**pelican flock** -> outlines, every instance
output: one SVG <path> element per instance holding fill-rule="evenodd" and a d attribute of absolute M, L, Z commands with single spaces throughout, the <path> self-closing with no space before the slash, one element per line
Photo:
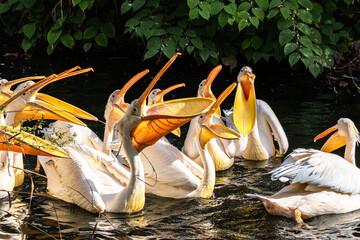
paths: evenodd
<path fill-rule="evenodd" d="M 140 96 L 135 96 L 131 102 L 125 102 L 125 95 L 132 86 L 149 73 L 147 69 L 135 75 L 120 89 L 114 90 L 106 102 L 104 114 L 105 123 L 103 139 L 95 134 L 83 121 L 99 121 L 97 117 L 77 107 L 39 91 L 50 83 L 94 70 L 75 67 L 58 74 L 47 76 L 32 76 L 10 81 L 4 79 L 0 81 L 0 199 L 9 196 L 15 187 L 22 185 L 24 181 L 24 154 L 36 155 L 47 177 L 47 189 L 49 195 L 94 213 L 110 212 L 121 213 L 132 213 L 140 211 L 144 208 L 147 193 L 169 198 L 211 198 L 216 184 L 216 172 L 230 169 L 238 159 L 265 161 L 273 157 L 284 157 L 290 145 L 282 125 L 269 105 L 264 101 L 256 98 L 254 81 L 256 76 L 249 66 L 242 67 L 235 83 L 231 83 L 217 98 L 210 88 L 223 67 L 220 65 L 212 69 L 206 79 L 200 82 L 196 97 L 168 100 L 164 100 L 165 95 L 181 87 L 185 87 L 185 83 L 170 85 L 165 89 L 153 89 L 159 79 L 180 54 L 176 53 L 162 68 Z M 306 225 L 304 219 L 320 215 L 345 213 L 360 209 L 360 172 L 355 163 L 355 148 L 360 141 L 359 132 L 351 119 L 341 118 L 335 126 L 316 136 L 315 141 L 335 131 L 320 150 L 299 148 L 287 155 L 281 166 L 271 171 L 271 180 L 290 183 L 272 196 L 265 196 L 260 193 L 246 193 L 247 197 L 258 198 L 270 214 L 279 215 L 294 219 L 300 225 Z M 43 138 L 23 130 L 22 124 L 27 121 L 44 119 L 55 121 L 42 128 Z M 181 126 L 189 122 L 189 127 L 181 150 L 171 144 L 165 136 L 170 133 L 181 137 Z M 236 87 L 234 101 L 230 110 L 223 110 L 223 117 L 220 106 Z M 346 145 L 344 158 L 330 152 Z"/>

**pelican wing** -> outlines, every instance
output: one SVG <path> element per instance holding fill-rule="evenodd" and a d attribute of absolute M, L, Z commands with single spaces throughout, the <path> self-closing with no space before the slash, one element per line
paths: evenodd
<path fill-rule="evenodd" d="M 267 123 L 270 127 L 271 131 L 274 135 L 275 139 L 278 143 L 279 147 L 279 152 L 282 156 L 283 155 L 287 152 L 289 145 L 287 137 L 278 119 L 273 111 L 269 105 L 265 102 L 261 100 L 257 100 L 257 105 L 258 113 L 259 117 L 263 115 Z"/>
<path fill-rule="evenodd" d="M 279 180 L 284 182 L 290 180 L 294 183 L 305 183 L 315 185 L 319 187 L 325 187 L 340 192 L 354 195 L 360 193 L 360 169 L 359 169 L 338 155 L 311 149 L 307 152 L 304 148 L 299 150 L 295 150 L 295 153 L 290 153 L 288 157 L 292 160 L 287 160 L 288 164 L 284 164 L 270 172 L 272 175 L 272 180 Z"/>

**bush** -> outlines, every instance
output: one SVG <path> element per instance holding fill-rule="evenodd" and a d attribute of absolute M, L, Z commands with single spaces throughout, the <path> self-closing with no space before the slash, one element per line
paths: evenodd
<path fill-rule="evenodd" d="M 221 63 L 232 68 L 236 66 L 242 57 L 255 63 L 263 59 L 268 62 L 272 57 L 278 61 L 286 59 L 291 67 L 301 63 L 316 77 L 326 68 L 331 68 L 334 63 L 334 55 L 338 58 L 349 52 L 349 47 L 354 41 L 358 41 L 359 27 L 359 7 L 354 1 L 346 0 L 325 1 L 295 0 L 256 0 L 252 1 L 232 0 L 212 0 L 204 1 L 196 0 L 178 1 L 156 0 L 127 0 L 122 2 L 86 0 L 60 1 L 50 9 L 36 0 L 10 0 L 0 5 L 0 12 L 4 31 L 10 35 L 23 34 L 22 47 L 26 53 L 34 45 L 46 39 L 48 44 L 47 53 L 51 54 L 61 42 L 64 47 L 72 48 L 76 45 L 82 46 L 85 52 L 94 47 L 107 47 L 109 38 L 122 37 L 130 37 L 129 41 L 138 40 L 143 44 L 145 50 L 144 59 L 151 58 L 160 53 L 170 58 L 177 50 L 194 56 L 199 64 L 210 62 L 214 65 Z"/>

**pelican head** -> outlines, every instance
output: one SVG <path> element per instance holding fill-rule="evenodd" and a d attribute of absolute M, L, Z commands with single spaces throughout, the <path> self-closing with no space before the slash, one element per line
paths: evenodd
<path fill-rule="evenodd" d="M 222 125 L 218 124 L 212 122 L 212 117 L 220 105 L 233 90 L 236 86 L 236 83 L 232 83 L 227 89 L 225 89 L 222 93 L 217 99 L 215 103 L 211 106 L 208 112 L 201 115 L 198 120 L 198 126 L 200 126 L 201 130 L 199 130 L 199 141 L 202 148 L 204 149 L 206 144 L 210 139 L 215 138 L 232 139 L 236 139 L 240 138 L 240 135 L 234 131 Z"/>
<path fill-rule="evenodd" d="M 254 83 L 255 76 L 253 73 L 251 67 L 246 66 L 241 69 L 237 78 L 238 84 L 237 90 L 234 103 L 234 121 L 235 125 L 238 129 L 243 135 L 247 135 L 253 128 L 255 124 L 256 118 L 256 101 Z"/>
<path fill-rule="evenodd" d="M 315 137 L 314 140 L 315 141 L 322 138 L 326 136 L 332 132 L 336 131 L 325 143 L 321 149 L 321 151 L 330 152 L 334 151 L 339 148 L 345 145 L 349 142 L 355 141 L 356 143 L 360 143 L 360 138 L 359 133 L 353 121 L 348 118 L 340 118 L 337 122 L 337 124 L 332 127 L 329 128 Z"/>

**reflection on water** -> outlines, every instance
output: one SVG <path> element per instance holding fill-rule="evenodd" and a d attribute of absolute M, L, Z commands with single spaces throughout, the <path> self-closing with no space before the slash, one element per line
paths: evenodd
<path fill-rule="evenodd" d="M 97 239 L 149 239 L 153 238 L 166 239 L 265 239 L 324 238 L 336 239 L 341 238 L 352 238 L 360 236 L 360 211 L 347 214 L 322 216 L 307 220 L 312 229 L 297 228 L 295 222 L 287 218 L 269 215 L 259 201 L 253 198 L 246 197 L 245 193 L 272 194 L 286 185 L 279 182 L 271 182 L 268 172 L 281 164 L 282 158 L 273 158 L 266 161 L 253 162 L 237 159 L 234 166 L 229 170 L 217 173 L 216 185 L 213 199 L 170 199 L 147 195 L 144 211 L 134 214 L 91 214 L 73 205 L 48 197 L 40 196 L 46 194 L 46 181 L 38 176 L 33 176 L 36 194 L 32 199 L 30 209 L 28 205 L 31 194 L 14 194 L 11 207 L 6 201 L 0 203 L 0 239 L 21 239 L 25 237 L 29 239 L 87 239 L 93 237 Z M 323 142 L 313 144 L 313 136 L 334 125 L 339 117 L 350 117 L 359 128 L 360 116 L 356 114 L 360 108 L 360 101 L 336 98 L 333 94 L 312 86 L 314 82 L 304 80 L 305 76 L 279 76 L 269 71 L 265 72 L 255 68 L 257 97 L 267 101 L 279 118 L 289 139 L 290 150 L 299 147 L 308 147 L 319 148 Z M 45 92 L 82 108 L 102 119 L 105 104 L 110 93 L 119 88 L 136 73 L 149 67 L 153 77 L 160 67 L 147 63 L 140 65 L 135 58 L 113 58 L 100 55 L 88 58 L 63 58 L 23 60 L 19 59 L 3 59 L 0 67 L 1 77 L 11 79 L 37 74 L 46 75 L 60 72 L 73 66 L 94 67 L 95 72 L 72 79 L 57 82 L 46 87 Z M 157 87 L 164 88 L 177 83 L 186 82 L 186 90 L 174 91 L 168 98 L 196 96 L 197 86 L 207 75 L 211 68 L 205 68 L 194 71 L 194 64 L 183 63 L 180 57 L 162 78 Z M 213 91 L 216 96 L 236 79 L 237 72 L 228 73 L 225 68 L 213 85 Z M 149 78 L 144 78 L 143 82 L 130 90 L 126 98 L 128 102 L 140 94 L 145 84 L 149 82 Z M 178 147 L 182 146 L 187 126 L 183 126 L 181 139 L 169 135 L 169 140 Z M 100 137 L 103 133 L 103 125 L 99 122 L 86 122 Z M 35 159 L 28 156 L 25 162 L 26 169 L 34 169 L 36 164 Z M 25 183 L 18 191 L 31 192 L 30 181 L 27 177 Z M 221 108 L 230 108 L 234 97 L 232 93 Z M 261 81 L 267 77 L 271 81 Z"/>

